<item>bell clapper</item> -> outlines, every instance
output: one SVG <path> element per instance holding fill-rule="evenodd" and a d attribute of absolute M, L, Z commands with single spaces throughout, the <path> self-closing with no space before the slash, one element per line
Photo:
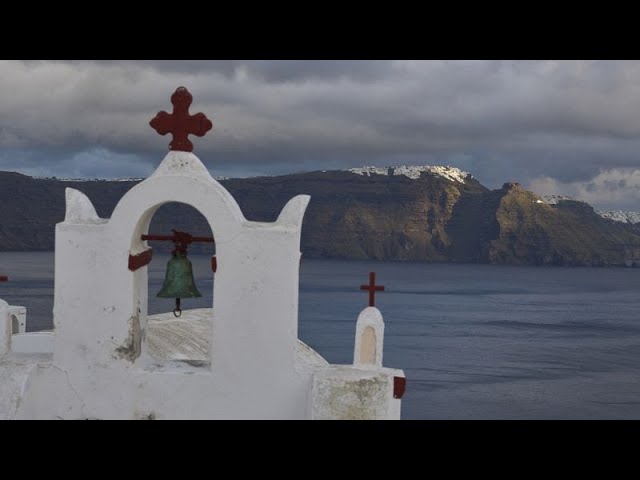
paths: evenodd
<path fill-rule="evenodd" d="M 180 298 L 176 298 L 176 306 L 173 312 L 173 313 L 176 318 L 180 317 L 182 312 L 181 307 L 181 300 Z"/>

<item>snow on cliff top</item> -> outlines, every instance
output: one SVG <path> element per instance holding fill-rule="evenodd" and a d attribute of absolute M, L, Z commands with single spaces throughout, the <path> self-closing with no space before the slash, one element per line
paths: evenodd
<path fill-rule="evenodd" d="M 381 167 L 369 166 L 358 168 L 352 168 L 347 171 L 359 175 L 371 176 L 372 174 L 379 175 L 403 175 L 411 179 L 418 179 L 423 172 L 433 174 L 447 179 L 451 181 L 456 181 L 464 184 L 467 177 L 472 177 L 469 173 L 455 167 L 445 166 L 433 166 L 428 165 L 424 166 L 407 166 Z"/>
<path fill-rule="evenodd" d="M 611 220 L 624 223 L 635 224 L 640 223 L 640 212 L 627 212 L 619 210 L 614 211 L 597 211 L 598 214 L 603 217 Z"/>
<path fill-rule="evenodd" d="M 60 177 L 53 177 L 33 176 L 32 178 L 40 180 L 53 180 L 63 182 L 94 182 L 98 181 L 103 182 L 109 181 L 110 182 L 128 182 L 141 181 L 145 178 L 137 177 L 128 177 L 106 178 L 82 178 Z"/>
<path fill-rule="evenodd" d="M 602 217 L 613 221 L 631 224 L 640 224 L 640 212 L 633 212 L 618 210 L 605 211 L 603 210 L 597 210 L 596 213 Z M 563 195 L 546 195 L 541 197 L 544 202 L 538 201 L 538 203 L 556 204 L 564 200 L 577 201 L 574 197 Z"/>
<path fill-rule="evenodd" d="M 564 200 L 575 201 L 575 198 L 569 196 L 563 195 L 546 195 L 541 197 L 544 201 L 546 203 L 552 205 Z"/>
<path fill-rule="evenodd" d="M 51 177 L 35 176 L 31 178 L 43 180 L 54 180 L 62 182 L 94 182 L 98 181 L 101 182 L 105 181 L 112 182 L 140 182 L 146 179 L 142 177 L 127 177 L 105 178 L 81 178 L 61 177 L 63 178 L 55 177 Z M 219 181 L 229 180 L 231 177 L 221 176 L 215 176 L 214 178 Z"/>
<path fill-rule="evenodd" d="M 602 217 L 613 221 L 631 224 L 640 224 L 640 212 L 616 210 L 607 211 L 601 210 L 597 210 L 596 213 Z M 546 204 L 556 204 L 561 201 L 566 200 L 571 200 L 575 202 L 576 198 L 564 195 L 547 195 L 541 197 Z"/>

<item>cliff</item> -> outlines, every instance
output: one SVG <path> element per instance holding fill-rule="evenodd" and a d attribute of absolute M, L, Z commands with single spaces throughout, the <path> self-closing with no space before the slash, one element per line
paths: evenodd
<path fill-rule="evenodd" d="M 222 180 L 221 183 L 234 195 L 248 220 L 273 221 L 290 198 L 302 192 L 312 197 L 303 225 L 302 248 L 305 257 L 321 257 L 382 260 L 552 265 L 629 265 L 640 260 L 640 228 L 600 217 L 588 204 L 570 200 L 560 200 L 552 205 L 517 184 L 510 183 L 497 190 L 489 190 L 465 172 L 449 167 L 397 167 L 387 169 L 370 167 L 346 171 L 313 172 L 281 176 Z M 53 179 L 38 179 L 14 173 L 0 172 L 0 251 L 53 250 L 55 225 L 64 218 L 64 188 L 71 187 L 80 190 L 91 199 L 100 217 L 109 217 L 117 202 L 137 181 L 65 181 Z M 209 227 L 196 211 L 181 205 L 173 204 L 162 207 L 154 217 L 151 230 L 158 233 L 169 233 L 171 229 L 186 230 L 198 235 L 210 235 Z"/>

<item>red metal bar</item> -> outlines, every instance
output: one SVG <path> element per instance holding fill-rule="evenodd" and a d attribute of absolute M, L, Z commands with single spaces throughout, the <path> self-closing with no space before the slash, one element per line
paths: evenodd
<path fill-rule="evenodd" d="M 147 235 L 143 234 L 141 238 L 144 241 L 171 241 L 175 242 L 181 239 L 175 235 Z M 190 243 L 194 242 L 207 243 L 215 243 L 214 238 L 210 237 L 196 237 L 190 236 Z"/>
<path fill-rule="evenodd" d="M 191 240 L 192 242 L 211 243 L 215 243 L 215 241 L 213 237 L 192 237 Z"/>
<path fill-rule="evenodd" d="M 195 237 L 186 232 L 176 231 L 174 228 L 172 236 L 164 235 L 144 234 L 140 237 L 144 241 L 150 240 L 163 241 L 170 241 L 174 243 L 173 255 L 180 253 L 186 256 L 189 245 L 194 242 L 215 243 L 214 239 L 211 237 Z"/>
<path fill-rule="evenodd" d="M 143 252 L 137 255 L 133 256 L 134 255 L 129 255 L 128 267 L 130 271 L 135 271 L 147 265 L 151 262 L 152 258 L 152 249 L 148 249 Z"/>
<path fill-rule="evenodd" d="M 398 376 L 394 377 L 394 389 L 393 394 L 394 398 L 398 399 L 402 398 L 406 390 L 406 378 L 404 377 L 396 377 Z"/>
<path fill-rule="evenodd" d="M 152 240 L 161 241 L 172 241 L 174 240 L 174 236 L 159 235 L 145 235 L 143 234 L 141 238 L 144 241 Z"/>

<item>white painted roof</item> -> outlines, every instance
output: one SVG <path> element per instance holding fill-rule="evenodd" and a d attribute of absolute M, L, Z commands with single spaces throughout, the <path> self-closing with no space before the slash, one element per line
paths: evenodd
<path fill-rule="evenodd" d="M 147 343 L 147 351 L 155 360 L 176 360 L 209 361 L 209 343 L 211 324 L 210 319 L 213 314 L 213 308 L 203 309 L 184 310 L 180 318 L 175 318 L 172 312 L 150 316 L 148 318 Z M 327 361 L 311 348 L 302 342 L 298 341 L 296 356 L 296 361 L 299 367 L 313 367 L 329 365 Z"/>

